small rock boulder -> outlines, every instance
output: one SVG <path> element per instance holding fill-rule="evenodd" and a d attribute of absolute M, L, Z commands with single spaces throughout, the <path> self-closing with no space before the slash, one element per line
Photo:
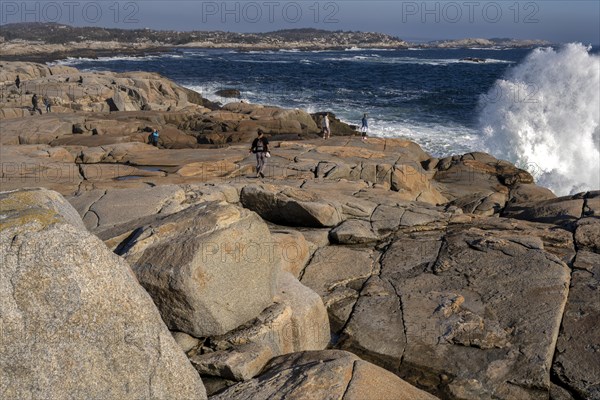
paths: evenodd
<path fill-rule="evenodd" d="M 311 255 L 309 244 L 302 233 L 293 230 L 287 231 L 280 230 L 278 231 L 272 231 L 272 237 L 274 242 L 275 258 L 278 259 L 281 270 L 291 273 L 296 279 L 300 276 L 302 271 L 310 259 Z"/>
<path fill-rule="evenodd" d="M 344 219 L 339 204 L 322 199 L 317 194 L 304 190 L 285 186 L 281 187 L 270 185 L 247 185 L 241 191 L 241 203 L 247 208 L 256 212 L 267 220 L 279 224 L 289 226 L 320 227 L 332 227 L 337 225 Z"/>
<path fill-rule="evenodd" d="M 327 313 L 322 300 L 315 292 L 302 284 L 289 273 L 281 273 L 278 279 L 278 289 L 272 305 L 266 309 L 255 319 L 223 335 L 209 338 L 211 343 L 215 350 L 226 350 L 246 344 L 253 343 L 269 346 L 272 350 L 274 355 L 281 355 L 301 351 L 325 349 L 330 340 L 329 323 Z"/>
<path fill-rule="evenodd" d="M 585 200 L 582 195 L 576 195 L 551 199 L 529 204 L 521 204 L 509 205 L 502 214 L 503 217 L 509 218 L 513 218 L 537 222 L 550 223 L 558 225 L 569 226 L 582 217 Z"/>
<path fill-rule="evenodd" d="M 379 236 L 373 232 L 370 222 L 359 220 L 348 220 L 332 230 L 330 234 L 330 237 L 333 243 L 342 244 L 360 244 L 373 243 L 379 241 Z"/>
<path fill-rule="evenodd" d="M 229 88 L 225 89 L 219 90 L 215 92 L 215 95 L 222 97 L 229 98 L 239 98 L 241 97 L 241 93 L 239 89 L 236 89 Z"/>
<path fill-rule="evenodd" d="M 271 347 L 263 344 L 250 343 L 226 350 L 206 353 L 207 354 L 193 356 L 190 360 L 198 372 L 202 375 L 213 376 L 235 381 L 246 381 L 256 376 L 274 355 L 273 351 Z"/>

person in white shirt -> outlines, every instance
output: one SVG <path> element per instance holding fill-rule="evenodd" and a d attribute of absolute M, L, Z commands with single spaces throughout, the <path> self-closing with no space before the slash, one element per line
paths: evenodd
<path fill-rule="evenodd" d="M 326 113 L 323 118 L 322 122 L 323 138 L 323 139 L 327 139 L 330 138 L 331 132 L 330 128 L 330 124 L 328 116 L 328 113 Z"/>

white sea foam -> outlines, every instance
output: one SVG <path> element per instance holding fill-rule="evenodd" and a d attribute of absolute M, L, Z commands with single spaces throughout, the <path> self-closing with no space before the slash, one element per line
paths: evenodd
<path fill-rule="evenodd" d="M 146 61 L 161 58 L 180 58 L 184 56 L 177 54 L 166 53 L 161 55 L 133 56 L 122 56 L 100 57 L 96 58 L 76 57 L 68 57 L 67 59 L 61 60 L 54 62 L 48 64 L 50 65 L 64 65 L 66 66 L 77 65 L 83 62 L 108 63 L 118 61 Z"/>
<path fill-rule="evenodd" d="M 280 60 L 262 60 L 242 59 L 236 59 L 230 61 L 237 62 L 249 63 L 260 64 L 291 64 L 295 62 L 296 61 Z"/>
<path fill-rule="evenodd" d="M 489 51 L 487 50 L 494 51 L 498 51 L 511 50 L 511 48 L 507 47 L 506 48 L 500 47 L 471 47 L 470 50 L 480 50 Z"/>
<path fill-rule="evenodd" d="M 186 57 L 199 56 L 203 56 L 207 54 L 207 52 L 206 51 L 190 50 L 186 50 L 188 49 L 181 51 Z"/>
<path fill-rule="evenodd" d="M 573 43 L 556 50 L 549 48 L 535 49 L 522 63 L 508 71 L 504 79 L 498 80 L 488 94 L 481 98 L 480 125 L 485 137 L 487 150 L 496 156 L 506 159 L 530 170 L 541 185 L 548 187 L 558 194 L 563 195 L 600 188 L 600 56 L 589 53 L 592 48 Z"/>
<path fill-rule="evenodd" d="M 378 55 L 372 54 L 370 55 L 358 55 L 350 57 L 332 57 L 323 59 L 326 61 L 340 61 L 363 62 L 373 62 L 385 64 L 407 64 L 426 65 L 441 66 L 459 63 L 463 63 L 476 65 L 495 64 L 510 64 L 515 62 L 511 61 L 498 59 L 488 59 L 484 62 L 475 62 L 463 59 L 434 59 L 410 57 L 382 57 Z"/>
<path fill-rule="evenodd" d="M 471 152 L 475 149 L 480 148 L 481 142 L 477 130 L 469 128 L 459 124 L 445 123 L 434 124 L 412 121 L 383 121 L 373 120 L 370 124 L 370 135 L 380 137 L 399 138 L 405 138 L 413 141 L 417 143 L 426 151 L 432 155 L 438 157 L 443 157 L 455 154 L 461 154 Z"/>
<path fill-rule="evenodd" d="M 276 52 L 272 50 L 254 50 L 248 51 L 244 50 L 242 51 L 234 51 L 235 53 L 240 54 L 275 54 Z"/>

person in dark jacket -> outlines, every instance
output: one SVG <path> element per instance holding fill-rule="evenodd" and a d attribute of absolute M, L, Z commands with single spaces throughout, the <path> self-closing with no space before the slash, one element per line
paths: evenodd
<path fill-rule="evenodd" d="M 256 178 L 260 177 L 264 178 L 265 176 L 263 172 L 266 164 L 266 159 L 269 153 L 269 144 L 268 139 L 264 136 L 264 132 L 259 129 L 257 138 L 255 138 L 253 142 L 251 147 L 250 152 L 256 154 L 257 165 L 256 170 L 257 174 Z"/>
<path fill-rule="evenodd" d="M 20 87 L 21 81 L 19 76 L 18 74 L 15 80 L 15 84 L 18 90 Z"/>
<path fill-rule="evenodd" d="M 38 104 L 39 102 L 39 100 L 37 94 L 34 94 L 32 98 L 32 111 L 35 113 L 37 110 L 41 116 L 42 113 L 42 110 L 40 109 Z"/>

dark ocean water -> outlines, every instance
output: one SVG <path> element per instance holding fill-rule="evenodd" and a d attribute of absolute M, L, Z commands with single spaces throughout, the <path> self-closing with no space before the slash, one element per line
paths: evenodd
<path fill-rule="evenodd" d="M 479 149 L 481 138 L 477 130 L 478 102 L 508 69 L 522 61 L 531 50 L 524 49 L 500 50 L 461 49 L 453 50 L 358 50 L 313 52 L 281 51 L 238 52 L 229 50 L 186 49 L 159 56 L 102 58 L 98 60 L 84 59 L 72 59 L 62 62 L 86 70 L 109 70 L 121 72 L 139 70 L 157 72 L 201 93 L 209 99 L 224 102 L 231 101 L 214 95 L 215 91 L 224 88 L 236 88 L 241 90 L 243 98 L 251 102 L 303 109 L 310 112 L 331 111 L 346 122 L 358 124 L 364 112 L 369 114 L 371 135 L 391 137 L 407 137 L 417 141 L 427 150 L 436 155 L 466 152 Z M 487 59 L 484 64 L 460 60 L 470 57 Z"/>

